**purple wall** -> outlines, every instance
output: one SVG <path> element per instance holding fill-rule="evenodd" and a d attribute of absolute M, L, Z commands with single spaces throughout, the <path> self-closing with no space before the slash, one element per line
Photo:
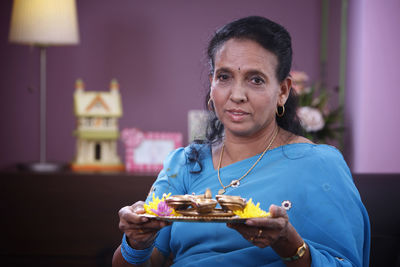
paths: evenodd
<path fill-rule="evenodd" d="M 203 108 L 203 98 L 206 91 L 206 80 L 207 69 L 204 53 L 207 41 L 216 28 L 233 19 L 249 15 L 263 15 L 281 23 L 292 33 L 294 48 L 294 68 L 306 71 L 314 80 L 319 74 L 320 0 L 296 1 L 287 0 L 275 1 L 257 0 L 247 1 L 238 0 L 206 1 L 154 1 L 150 3 L 143 1 L 121 0 L 110 1 L 102 0 L 77 1 L 81 41 L 78 46 L 52 47 L 48 48 L 48 97 L 47 158 L 51 161 L 69 162 L 73 159 L 75 152 L 75 139 L 72 135 L 75 125 L 75 119 L 73 113 L 73 101 L 74 83 L 77 78 L 83 78 L 87 90 L 107 90 L 111 78 L 117 78 L 120 84 L 124 114 L 120 121 L 120 129 L 127 127 L 138 127 L 146 131 L 178 131 L 184 133 L 184 140 L 187 140 L 187 110 Z M 12 0 L 1 1 L 0 45 L 1 63 L 0 95 L 1 105 L 0 168 L 19 162 L 34 161 L 39 160 L 39 54 L 37 49 L 8 43 L 9 20 Z M 123 144 L 119 143 L 119 154 L 123 157 Z"/>
<path fill-rule="evenodd" d="M 349 16 L 350 20 L 349 37 L 348 80 L 347 89 L 347 122 L 349 129 L 349 139 L 352 153 L 353 171 L 360 173 L 374 172 L 379 173 L 400 173 L 400 167 L 398 154 L 400 150 L 400 125 L 399 121 L 400 109 L 399 101 L 400 91 L 397 87 L 400 83 L 399 67 L 400 55 L 400 37 L 399 33 L 400 17 L 400 0 L 387 0 L 384 4 L 378 0 L 364 1 L 356 0 L 350 2 Z"/>

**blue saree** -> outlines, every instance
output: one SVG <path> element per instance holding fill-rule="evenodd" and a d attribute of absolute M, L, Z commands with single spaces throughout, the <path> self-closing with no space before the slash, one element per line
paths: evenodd
<path fill-rule="evenodd" d="M 331 146 L 301 143 L 286 145 L 270 150 L 257 165 L 241 182 L 239 187 L 227 189 L 226 195 L 238 195 L 248 199 L 252 198 L 254 203 L 259 202 L 262 209 L 268 211 L 270 204 L 280 205 L 285 204 L 291 208 L 287 211 L 291 223 L 309 246 L 312 260 L 312 266 L 360 266 L 367 267 L 369 262 L 370 230 L 368 215 L 362 203 L 348 167 L 339 151 Z M 239 233 L 222 223 L 197 223 L 175 222 L 170 226 L 163 228 L 156 239 L 156 247 L 166 256 L 172 253 L 174 257 L 174 266 L 219 266 L 223 264 L 227 266 L 285 266 L 278 255 L 269 247 L 263 249 L 255 246 L 242 237 Z M 210 147 L 206 145 L 199 145 L 201 166 L 188 160 L 189 148 L 181 148 L 171 153 L 165 161 L 164 166 L 151 190 L 147 201 L 150 201 L 153 193 L 160 198 L 164 193 L 179 194 L 203 194 L 207 187 L 211 189 L 214 198 L 221 186 L 217 178 L 217 172 L 213 167 Z M 259 155 L 232 164 L 221 169 L 221 178 L 224 186 L 243 175 L 257 159 Z"/>

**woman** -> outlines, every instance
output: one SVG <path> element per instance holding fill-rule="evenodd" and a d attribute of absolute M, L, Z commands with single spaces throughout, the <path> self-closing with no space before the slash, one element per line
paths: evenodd
<path fill-rule="evenodd" d="M 282 26 L 262 17 L 248 17 L 229 23 L 218 31 L 211 40 L 208 49 L 210 64 L 210 89 L 206 100 L 211 113 L 216 115 L 210 120 L 207 135 L 207 142 L 194 144 L 174 151 L 165 161 L 164 168 L 149 193 L 161 197 L 164 192 L 174 195 L 191 194 L 203 194 L 207 187 L 215 194 L 237 195 L 262 203 L 260 207 L 271 212 L 271 217 L 250 219 L 241 224 L 175 222 L 171 224 L 138 216 L 143 212 L 143 201 L 120 210 L 120 229 L 124 232 L 123 243 L 116 251 L 113 260 L 113 266 L 131 266 L 128 262 L 141 266 L 165 266 L 170 258 L 176 266 L 214 266 L 224 264 L 228 266 L 369 266 L 369 225 L 368 216 L 352 180 L 350 172 L 340 153 L 335 148 L 325 145 L 317 145 L 300 135 L 301 129 L 296 116 L 296 103 L 289 74 L 292 58 L 291 40 L 289 34 Z"/>

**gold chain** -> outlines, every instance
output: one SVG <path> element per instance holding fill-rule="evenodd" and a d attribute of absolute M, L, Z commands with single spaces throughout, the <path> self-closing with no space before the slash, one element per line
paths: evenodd
<path fill-rule="evenodd" d="M 278 126 L 271 140 L 266 148 L 262 153 L 255 163 L 254 163 L 248 171 L 238 179 L 236 180 L 232 180 L 230 184 L 226 186 L 224 186 L 221 180 L 220 175 L 220 171 L 223 153 L 224 153 L 224 143 L 223 143 L 219 160 L 218 169 L 217 168 L 218 179 L 223 189 L 219 190 L 218 194 L 222 194 L 225 193 L 226 188 L 228 188 L 236 184 L 236 186 L 238 186 L 240 181 L 247 176 L 250 172 L 258 163 L 263 157 L 268 150 L 269 150 L 277 135 L 279 130 L 279 128 Z"/>

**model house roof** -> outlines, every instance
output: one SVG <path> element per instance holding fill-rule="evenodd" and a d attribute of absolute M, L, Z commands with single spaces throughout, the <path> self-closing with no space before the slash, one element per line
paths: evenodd
<path fill-rule="evenodd" d="M 81 79 L 76 81 L 74 97 L 74 112 L 77 117 L 92 117 L 96 116 L 101 117 L 118 117 L 122 116 L 122 111 L 121 100 L 119 91 L 119 87 L 117 82 L 115 79 L 110 82 L 110 91 L 85 91 L 84 85 Z"/>

